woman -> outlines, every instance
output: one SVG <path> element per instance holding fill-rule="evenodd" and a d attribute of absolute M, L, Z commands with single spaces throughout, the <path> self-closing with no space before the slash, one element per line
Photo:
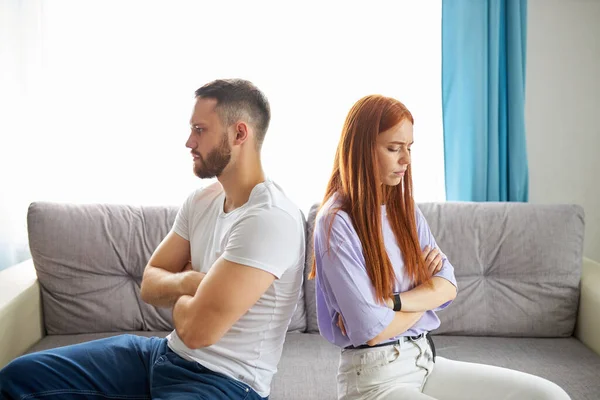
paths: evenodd
<path fill-rule="evenodd" d="M 439 250 L 423 215 L 413 202 L 412 191 L 410 150 L 413 143 L 413 117 L 404 105 L 395 99 L 374 95 L 359 100 L 348 113 L 335 158 L 334 167 L 321 208 L 316 219 L 314 237 L 315 260 L 310 277 L 316 278 L 318 322 L 321 335 L 342 349 L 337 381 L 338 399 L 570 399 L 559 386 L 539 377 L 498 367 L 454 361 L 436 356 L 429 332 L 439 327 L 440 322 L 435 312 L 449 305 L 456 296 L 457 290 L 453 267 Z"/>

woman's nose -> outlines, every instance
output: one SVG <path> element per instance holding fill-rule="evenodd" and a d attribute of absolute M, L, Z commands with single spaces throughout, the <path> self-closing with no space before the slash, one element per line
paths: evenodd
<path fill-rule="evenodd" d="M 398 162 L 399 162 L 400 165 L 407 165 L 411 163 L 411 157 L 410 152 L 406 151 L 404 152 L 403 152 Z"/>

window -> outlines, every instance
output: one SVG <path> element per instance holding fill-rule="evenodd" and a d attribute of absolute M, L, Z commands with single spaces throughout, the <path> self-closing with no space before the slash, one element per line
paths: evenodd
<path fill-rule="evenodd" d="M 335 2 L 291 2 L 101 1 L 38 1 L 30 28 L 34 31 L 23 43 L 37 51 L 20 70 L 29 102 L 18 111 L 24 114 L 12 127 L 21 134 L 1 166 L 17 175 L 10 182 L 26 189 L 8 190 L 9 204 L 19 204 L 18 227 L 23 237 L 26 205 L 33 200 L 146 204 L 180 204 L 192 189 L 204 184 L 192 174 L 190 151 L 184 147 L 196 89 L 211 79 L 230 77 L 248 78 L 266 93 L 272 107 L 272 122 L 263 147 L 263 164 L 266 171 L 305 212 L 322 198 L 344 119 L 352 104 L 364 95 L 378 93 L 394 97 L 406 104 L 415 117 L 415 142 L 413 153 L 415 196 L 418 201 L 444 201 L 441 89 L 441 1 Z M 0 209 L 0 214 L 13 213 L 14 209 Z M 13 104 L 2 107 L 16 110 Z"/>

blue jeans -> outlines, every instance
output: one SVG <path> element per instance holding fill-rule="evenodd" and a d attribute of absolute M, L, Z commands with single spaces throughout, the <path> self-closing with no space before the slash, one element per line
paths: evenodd
<path fill-rule="evenodd" d="M 195 362 L 188 361 L 180 357 L 167 347 L 167 339 L 155 338 L 147 338 L 133 335 L 123 335 L 35 353 L 17 358 L 0 371 L 0 400 L 41 399 L 45 400 L 104 399 L 134 400 L 141 399 L 211 399 L 241 399 L 250 400 L 261 399 L 259 395 L 246 384 L 210 370 Z"/>

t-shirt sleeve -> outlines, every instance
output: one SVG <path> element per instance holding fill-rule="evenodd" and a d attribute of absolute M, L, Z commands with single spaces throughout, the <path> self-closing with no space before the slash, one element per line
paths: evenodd
<path fill-rule="evenodd" d="M 328 292 L 329 306 L 342 315 L 347 335 L 353 345 L 361 345 L 374 338 L 392 322 L 395 312 L 379 302 L 376 297 L 374 288 L 368 275 L 360 241 L 355 232 L 342 217 L 336 214 L 323 219 L 315 231 L 315 248 L 318 252 L 317 256 L 317 277 L 320 281 L 318 285 Z M 331 320 L 331 315 L 321 314 L 319 324 L 325 326 L 336 322 Z M 329 236 L 329 223 L 333 217 L 333 225 Z"/>
<path fill-rule="evenodd" d="M 183 238 L 189 241 L 191 236 L 189 228 L 190 228 L 190 223 L 192 216 L 191 214 L 193 201 L 198 191 L 195 191 L 189 195 L 180 208 L 176 216 L 175 221 L 171 230 Z"/>
<path fill-rule="evenodd" d="M 272 274 L 279 279 L 287 269 L 298 264 L 304 253 L 304 230 L 302 220 L 291 215 L 287 212 L 278 208 L 273 207 L 266 209 L 262 209 L 241 218 L 232 229 L 222 257 L 226 260 L 263 270 Z"/>
<path fill-rule="evenodd" d="M 424 249 L 427 245 L 431 248 L 439 247 L 437 244 L 428 224 L 424 216 L 419 208 L 416 206 L 417 228 L 421 249 Z M 454 272 L 454 268 L 451 264 L 446 256 L 440 248 L 442 255 L 442 267 L 439 272 L 433 276 L 444 278 L 450 282 L 458 289 L 456 278 Z M 432 311 L 438 311 L 447 307 L 452 301 L 448 301 Z"/>

